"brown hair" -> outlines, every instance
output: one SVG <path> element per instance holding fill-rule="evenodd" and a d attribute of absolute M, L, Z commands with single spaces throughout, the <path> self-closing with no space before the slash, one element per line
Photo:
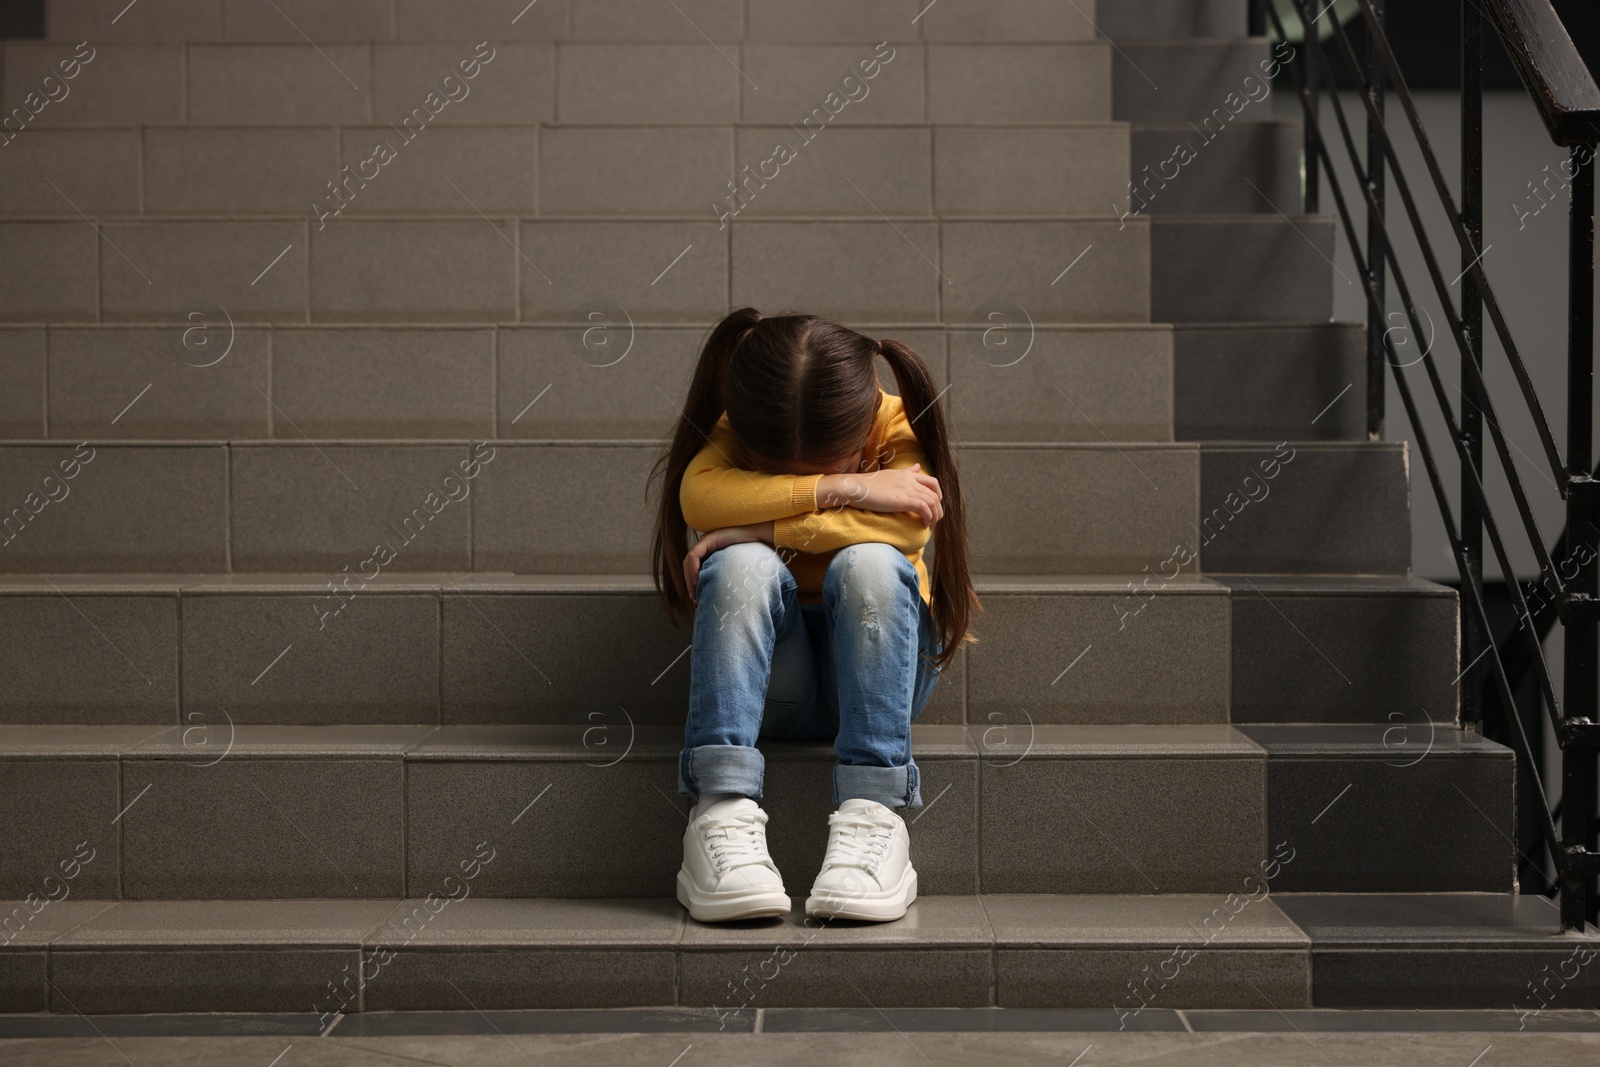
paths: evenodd
<path fill-rule="evenodd" d="M 655 584 L 673 621 L 686 621 L 693 612 L 681 566 L 689 548 L 679 492 L 685 472 L 724 412 L 740 445 L 749 455 L 779 464 L 796 461 L 828 464 L 860 450 L 875 424 L 880 397 L 875 358 L 881 354 L 892 371 L 914 433 L 941 487 L 944 516 L 936 527 L 931 578 L 931 608 L 942 649 L 935 662 L 943 669 L 968 639 L 972 614 L 979 606 L 972 583 L 963 498 L 952 444 L 934 383 L 921 357 L 910 346 L 895 340 L 876 341 L 831 320 L 814 315 L 790 314 L 764 318 L 755 308 L 743 307 L 732 312 L 714 327 L 703 348 L 679 419 L 652 471 L 649 480 L 663 479 L 652 549 Z"/>

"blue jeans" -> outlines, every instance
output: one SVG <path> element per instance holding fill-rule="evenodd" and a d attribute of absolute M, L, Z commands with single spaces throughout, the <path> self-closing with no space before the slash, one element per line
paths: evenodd
<path fill-rule="evenodd" d="M 933 620 L 920 595 L 917 571 L 898 549 L 876 542 L 840 548 L 825 573 L 821 604 L 798 604 L 797 583 L 771 545 L 741 542 L 709 554 L 698 576 L 685 747 L 679 757 L 680 794 L 735 793 L 761 798 L 765 763 L 756 739 L 832 740 L 835 748 L 834 803 L 866 798 L 893 808 L 922 806 L 918 772 L 911 756 L 910 725 L 925 705 L 939 676 L 927 658 L 938 654 Z"/>

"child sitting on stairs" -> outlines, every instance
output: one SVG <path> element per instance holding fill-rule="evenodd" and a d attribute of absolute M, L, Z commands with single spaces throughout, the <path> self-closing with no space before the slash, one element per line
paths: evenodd
<path fill-rule="evenodd" d="M 922 804 L 910 732 L 943 668 L 966 640 L 976 597 L 971 583 L 961 491 L 944 415 L 927 368 L 913 348 L 893 340 L 876 341 L 833 321 L 813 315 L 763 316 L 748 306 L 730 313 L 714 328 L 700 356 L 678 423 L 653 473 L 664 485 L 652 550 L 656 583 L 673 618 L 693 617 L 690 700 L 679 777 L 680 794 L 698 798 L 684 840 L 676 895 L 696 921 L 726 921 L 789 913 L 784 883 L 767 850 L 762 799 L 764 762 L 757 738 L 827 740 L 835 745 L 834 804 L 826 855 L 806 903 L 807 915 L 879 921 L 902 918 L 918 890 L 902 811 Z M 887 361 L 901 396 L 889 395 L 878 383 L 876 359 Z M 937 528 L 932 574 L 922 556 Z"/>

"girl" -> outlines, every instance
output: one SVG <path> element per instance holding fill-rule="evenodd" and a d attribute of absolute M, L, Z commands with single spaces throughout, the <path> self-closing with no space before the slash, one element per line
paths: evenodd
<path fill-rule="evenodd" d="M 676 895 L 697 921 L 721 921 L 788 914 L 790 901 L 766 845 L 761 738 L 832 740 L 835 749 L 834 804 L 825 861 L 805 905 L 808 915 L 883 921 L 901 918 L 917 893 L 907 831 L 898 809 L 921 807 L 918 771 L 910 753 L 910 730 L 944 667 L 963 644 L 977 599 L 971 582 L 962 497 L 945 419 L 926 366 L 913 349 L 895 340 L 875 341 L 826 318 L 803 314 L 765 318 L 748 306 L 732 312 L 714 328 L 701 354 L 681 417 L 651 476 L 665 479 L 653 544 L 655 581 L 675 621 L 693 616 L 690 704 L 679 768 L 679 793 L 698 798 L 684 840 Z M 888 395 L 878 384 L 876 358 L 881 354 L 894 374 L 901 396 Z M 923 551 L 935 529 L 938 534 L 931 575 Z M 700 532 L 691 548 L 687 527 Z"/>

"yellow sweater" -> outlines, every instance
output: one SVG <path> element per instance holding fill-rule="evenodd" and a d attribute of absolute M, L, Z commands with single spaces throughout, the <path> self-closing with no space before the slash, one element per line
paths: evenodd
<path fill-rule="evenodd" d="M 900 550 L 917 571 L 922 599 L 931 603 L 931 583 L 922 555 L 932 531 L 912 512 L 882 513 L 845 506 L 819 511 L 815 492 L 822 475 L 767 474 L 738 465 L 742 452 L 723 413 L 704 446 L 688 465 L 681 484 L 680 501 L 687 525 L 700 532 L 773 520 L 775 546 L 795 577 L 803 602 L 818 602 L 824 575 L 834 554 L 842 547 L 869 542 L 887 543 Z M 866 454 L 877 454 L 881 468 L 892 469 L 922 464 L 922 471 L 935 476 L 910 426 L 901 398 L 880 390 L 880 404 Z"/>

